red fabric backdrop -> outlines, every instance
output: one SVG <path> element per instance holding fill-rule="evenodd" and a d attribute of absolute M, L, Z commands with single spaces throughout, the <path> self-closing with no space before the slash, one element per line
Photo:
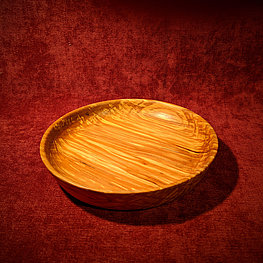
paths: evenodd
<path fill-rule="evenodd" d="M 0 75 L 0 174 L 1 178 L 0 221 L 0 262 L 263 262 L 263 188 L 262 163 L 263 147 L 263 95 L 263 29 L 262 7 L 255 2 L 220 2 L 212 3 L 201 1 L 195 2 L 145 1 L 29 1 L 1 0 L 0 5 L 1 18 Z M 46 128 L 60 116 L 80 106 L 99 101 L 117 98 L 148 98 L 166 101 L 186 107 L 201 115 L 212 124 L 220 139 L 219 152 L 206 177 L 193 191 L 177 201 L 149 210 L 130 212 L 107 211 L 88 206 L 70 197 L 62 191 L 41 161 L 39 154 L 39 143 Z"/>

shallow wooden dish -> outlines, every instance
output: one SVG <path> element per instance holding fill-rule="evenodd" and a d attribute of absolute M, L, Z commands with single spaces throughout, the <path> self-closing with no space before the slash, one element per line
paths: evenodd
<path fill-rule="evenodd" d="M 60 118 L 49 127 L 43 136 L 40 147 L 41 158 L 48 169 L 56 178 L 63 189 L 78 199 L 92 205 L 110 209 L 127 210 L 153 207 L 176 198 L 194 185 L 200 180 L 206 169 L 215 157 L 218 147 L 217 137 L 212 127 L 203 118 L 189 110 L 179 106 L 159 101 L 139 99 L 121 99 L 91 104 L 73 111 Z"/>

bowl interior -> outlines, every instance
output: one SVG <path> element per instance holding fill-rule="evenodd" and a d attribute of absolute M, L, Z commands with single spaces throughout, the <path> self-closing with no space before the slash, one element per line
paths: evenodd
<path fill-rule="evenodd" d="M 216 155 L 218 144 L 216 135 L 212 127 L 203 118 L 189 110 L 172 104 L 149 100 L 127 99 L 123 100 L 108 101 L 92 104 L 76 110 L 65 115 L 51 125 L 43 137 L 41 144 L 41 155 L 44 162 L 50 171 L 61 180 L 82 188 L 108 193 L 135 193 L 159 190 L 184 182 L 194 177 L 206 169 Z"/>

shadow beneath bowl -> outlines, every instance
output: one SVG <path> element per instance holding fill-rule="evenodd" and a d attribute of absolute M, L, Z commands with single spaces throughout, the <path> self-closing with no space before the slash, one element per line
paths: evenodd
<path fill-rule="evenodd" d="M 104 219 L 122 224 L 139 225 L 152 225 L 176 223 L 183 223 L 188 220 L 190 220 L 212 209 L 224 201 L 231 193 L 237 184 L 238 176 L 238 166 L 235 157 L 228 146 L 224 142 L 219 139 L 219 146 L 217 155 L 213 162 L 208 169 L 207 173 L 198 185 L 194 189 L 178 199 L 170 203 L 162 205 L 158 207 L 144 210 L 128 211 L 118 211 L 102 209 L 88 205 L 76 199 L 67 193 L 62 189 L 72 202 L 87 212 Z"/>

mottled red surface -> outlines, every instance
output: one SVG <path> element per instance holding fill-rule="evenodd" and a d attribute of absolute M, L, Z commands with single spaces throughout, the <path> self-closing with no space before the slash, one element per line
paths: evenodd
<path fill-rule="evenodd" d="M 263 51 L 263 28 L 262 7 L 257 3 L 218 1 L 213 5 L 207 1 L 188 1 L 183 4 L 178 1 L 118 1 L 0 1 L 1 18 L 0 77 L 0 173 L 1 177 L 0 198 L 0 262 L 263 262 L 263 177 L 262 173 L 263 137 Z M 41 161 L 39 154 L 39 143 L 46 128 L 60 116 L 80 106 L 99 101 L 117 98 L 148 98 L 166 101 L 186 107 L 201 115 L 212 124 L 220 139 L 219 152 L 206 177 L 196 188 L 178 201 L 149 210 L 128 212 L 108 211 L 87 206 L 70 197 L 62 191 Z"/>

